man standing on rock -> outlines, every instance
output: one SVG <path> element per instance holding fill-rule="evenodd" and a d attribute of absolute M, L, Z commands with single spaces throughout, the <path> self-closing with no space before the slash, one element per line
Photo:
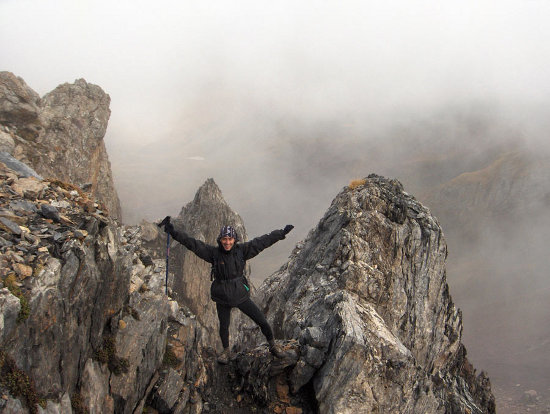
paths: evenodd
<path fill-rule="evenodd" d="M 199 257 L 212 265 L 212 273 L 211 298 L 216 303 L 217 313 L 219 321 L 219 332 L 224 349 L 217 361 L 222 364 L 227 364 L 230 359 L 229 332 L 231 309 L 236 307 L 249 317 L 257 324 L 268 341 L 271 353 L 278 357 L 283 355 L 280 345 L 275 343 L 271 327 L 263 314 L 250 297 L 250 289 L 244 274 L 246 261 L 254 257 L 266 248 L 283 239 L 293 229 L 293 225 L 286 225 L 284 229 L 277 230 L 244 243 L 238 243 L 238 236 L 234 228 L 230 226 L 223 226 L 217 239 L 218 246 L 212 246 L 193 238 L 181 231 L 176 230 L 170 221 L 169 215 L 162 222 L 166 231 L 176 240 Z"/>

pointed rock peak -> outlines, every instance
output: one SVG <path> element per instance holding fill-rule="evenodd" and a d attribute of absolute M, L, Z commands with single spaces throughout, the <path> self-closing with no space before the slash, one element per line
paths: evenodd
<path fill-rule="evenodd" d="M 211 197 L 219 198 L 223 198 L 221 190 L 215 182 L 213 178 L 208 178 L 201 187 L 200 186 L 194 198 Z"/>
<path fill-rule="evenodd" d="M 335 278 L 341 281 L 348 291 L 365 295 L 363 283 L 354 284 L 343 272 L 352 263 L 358 263 L 374 269 L 391 269 L 393 265 L 390 258 L 376 253 L 382 250 L 379 246 L 389 248 L 402 227 L 418 227 L 424 235 L 434 231 L 434 237 L 439 238 L 440 229 L 436 219 L 432 217 L 428 209 L 423 206 L 413 197 L 405 192 L 401 183 L 395 179 L 390 179 L 374 174 L 359 180 L 354 180 L 337 195 L 316 227 L 312 229 L 305 240 L 298 245 L 289 263 L 289 271 L 304 274 L 304 269 L 333 269 Z"/>
<path fill-rule="evenodd" d="M 181 209 L 180 215 L 173 221 L 175 228 L 183 231 L 189 235 L 210 245 L 217 245 L 217 239 L 221 227 L 225 225 L 234 226 L 241 241 L 247 240 L 246 230 L 242 219 L 227 203 L 223 198 L 221 191 L 212 178 L 209 178 L 197 191 L 194 199 Z M 217 316 L 214 306 L 205 306 L 210 300 L 210 267 L 198 262 L 182 245 L 174 247 L 171 252 L 171 267 L 174 274 L 172 293 L 179 303 L 183 303 L 196 315 L 197 319 L 208 328 L 208 334 L 204 333 L 207 343 L 218 343 L 219 335 L 215 327 L 217 323 Z"/>
<path fill-rule="evenodd" d="M 354 180 L 337 195 L 329 208 L 319 223 L 309 234 L 304 244 L 307 249 L 319 249 L 324 250 L 328 244 L 332 245 L 337 240 L 335 236 L 347 238 L 352 236 L 363 240 L 370 235 L 365 234 L 365 225 L 370 225 L 373 221 L 366 218 L 371 217 L 382 224 L 385 229 L 393 230 L 393 226 L 404 225 L 408 219 L 412 219 L 431 222 L 428 227 L 435 226 L 436 220 L 432 218 L 428 209 L 423 206 L 413 197 L 404 191 L 401 183 L 395 179 L 390 179 L 374 174 L 359 180 Z M 303 254 L 304 260 L 313 261 L 320 259 L 315 254 Z M 337 257 L 341 252 L 334 251 Z M 388 221 L 380 221 L 381 217 Z"/>
<path fill-rule="evenodd" d="M 42 106 L 46 108 L 51 107 L 63 107 L 67 111 L 71 109 L 74 110 L 84 106 L 90 112 L 108 112 L 107 121 L 110 115 L 110 97 L 100 86 L 87 82 L 83 79 L 78 79 L 73 83 L 66 83 L 59 85 L 53 90 L 45 95 L 42 100 Z M 76 108 L 68 108 L 68 104 L 72 104 Z M 90 101 L 91 105 L 85 102 Z"/>
<path fill-rule="evenodd" d="M 322 359 L 302 371 L 311 373 L 301 381 L 315 383 L 315 398 L 324 412 L 352 412 L 426 412 L 425 407 L 445 406 L 447 410 L 477 413 L 490 412 L 494 402 L 489 386 L 484 386 L 484 380 L 456 366 L 456 360 L 466 355 L 461 340 L 462 320 L 450 297 L 445 274 L 446 246 L 440 226 L 430 212 L 413 197 L 405 192 L 400 182 L 372 174 L 343 189 L 336 197 L 320 222 L 293 252 L 288 263 L 264 282 L 258 292 L 259 302 L 263 304 L 268 319 L 272 321 L 276 337 L 296 338 Z M 405 390 L 412 390 L 418 382 L 423 384 L 422 395 L 412 395 L 399 407 L 394 403 Z M 354 390 L 352 399 L 340 390 Z M 454 401 L 460 401 L 460 408 L 452 409 Z M 434 380 L 433 372 L 438 372 L 442 379 Z M 387 378 L 401 378 L 395 382 Z"/>
<path fill-rule="evenodd" d="M 202 206 L 201 208 L 205 208 L 206 206 L 210 206 L 210 208 L 214 208 L 223 206 L 223 208 L 229 208 L 226 202 L 223 197 L 221 190 L 215 182 L 213 178 L 208 178 L 200 188 L 197 191 L 192 202 L 189 203 L 185 208 L 187 209 L 195 207 Z"/>
<path fill-rule="evenodd" d="M 4 134 L 0 139 L 1 148 L 11 150 L 16 158 L 26 164 L 42 177 L 53 177 L 80 187 L 90 183 L 92 196 L 99 200 L 112 217 L 121 219 L 120 203 L 114 186 L 110 164 L 103 139 L 105 135 L 110 115 L 110 97 L 98 86 L 90 84 L 81 79 L 72 84 L 60 85 L 40 99 L 39 95 L 27 86 L 23 80 L 8 72 L 0 72 L 0 121 Z M 18 144 L 16 150 L 11 144 L 10 139 Z"/>
<path fill-rule="evenodd" d="M 242 219 L 228 204 L 224 198 L 220 189 L 213 178 L 208 178 L 204 183 L 197 191 L 193 200 L 181 209 L 179 217 L 185 224 L 184 228 L 193 235 L 199 236 L 208 241 L 213 242 L 218 234 L 219 228 L 223 225 L 231 225 L 235 227 L 242 241 L 246 237 L 246 233 Z"/>

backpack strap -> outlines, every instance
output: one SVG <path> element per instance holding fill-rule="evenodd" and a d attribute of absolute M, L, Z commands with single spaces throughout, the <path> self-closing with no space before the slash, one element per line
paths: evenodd
<path fill-rule="evenodd" d="M 215 257 L 212 263 L 211 268 L 210 280 L 213 281 L 214 281 L 215 277 L 215 271 L 217 264 L 217 260 Z"/>

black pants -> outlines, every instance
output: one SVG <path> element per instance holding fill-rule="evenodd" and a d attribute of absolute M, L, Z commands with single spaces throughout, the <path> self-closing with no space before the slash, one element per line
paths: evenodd
<path fill-rule="evenodd" d="M 257 324 L 268 341 L 273 340 L 273 332 L 267 320 L 259 308 L 255 304 L 250 298 L 236 307 L 249 317 Z M 218 303 L 216 304 L 219 323 L 219 332 L 223 347 L 225 348 L 229 347 L 229 330 L 232 306 L 223 305 Z"/>

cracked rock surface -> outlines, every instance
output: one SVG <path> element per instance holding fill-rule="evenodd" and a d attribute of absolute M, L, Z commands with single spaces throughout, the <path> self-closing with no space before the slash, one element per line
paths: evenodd
<path fill-rule="evenodd" d="M 347 187 L 336 197 L 320 222 L 295 249 L 286 265 L 265 281 L 258 291 L 258 298 L 275 329 L 276 337 L 297 339 L 315 358 L 303 358 L 309 378 L 302 378 L 302 382 L 311 382 L 321 413 L 422 412 L 439 413 L 454 412 L 481 413 L 494 412 L 495 404 L 485 372 L 477 375 L 466 357 L 466 351 L 461 342 L 462 323 L 460 311 L 455 307 L 449 294 L 445 272 L 446 246 L 442 230 L 430 211 L 405 192 L 398 181 L 370 175 L 359 186 Z"/>

